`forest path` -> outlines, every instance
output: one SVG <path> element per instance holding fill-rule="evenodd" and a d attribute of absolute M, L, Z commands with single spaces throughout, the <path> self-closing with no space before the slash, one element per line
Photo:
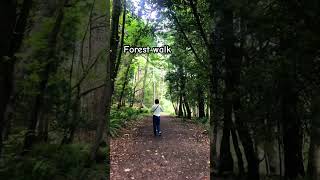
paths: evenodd
<path fill-rule="evenodd" d="M 188 122 L 182 122 L 181 119 L 170 116 L 161 116 L 161 126 L 162 136 L 154 137 L 152 129 L 152 117 L 147 117 L 142 120 L 134 122 L 131 127 L 128 128 L 124 131 L 122 136 L 112 139 L 110 144 L 111 170 L 110 175 L 112 180 L 136 179 L 139 180 L 159 180 L 157 179 L 176 180 L 185 179 L 202 180 L 209 179 L 209 138 L 204 129 L 195 124 Z"/>

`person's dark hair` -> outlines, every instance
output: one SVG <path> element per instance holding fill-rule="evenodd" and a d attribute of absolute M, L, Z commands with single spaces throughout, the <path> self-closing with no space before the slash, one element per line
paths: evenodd
<path fill-rule="evenodd" d="M 159 100 L 157 99 L 155 99 L 155 104 L 159 104 Z"/>

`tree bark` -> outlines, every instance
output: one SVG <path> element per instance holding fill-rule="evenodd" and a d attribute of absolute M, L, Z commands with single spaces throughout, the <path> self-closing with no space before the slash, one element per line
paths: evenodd
<path fill-rule="evenodd" d="M 227 92 L 225 92 L 224 97 L 224 117 L 223 132 L 221 144 L 219 161 L 220 161 L 219 173 L 229 173 L 233 172 L 233 160 L 230 148 L 230 135 L 232 119 L 231 115 L 232 113 L 232 107 L 231 94 Z"/>
<path fill-rule="evenodd" d="M 184 99 L 183 97 L 184 101 L 184 102 L 186 110 L 186 116 L 188 119 L 192 119 L 191 118 L 192 113 L 187 99 L 185 93 L 184 95 Z"/>
<path fill-rule="evenodd" d="M 128 77 L 131 66 L 131 62 L 132 60 L 131 58 L 129 62 L 128 62 L 126 71 L 125 75 L 124 79 L 125 78 L 123 83 L 122 88 L 119 99 L 118 103 L 118 107 L 117 107 L 119 110 L 122 105 L 122 101 L 124 96 L 125 90 L 127 84 L 129 79 Z"/>
<path fill-rule="evenodd" d="M 285 178 L 291 180 L 305 175 L 304 167 L 303 163 L 302 146 L 302 125 L 300 117 L 299 119 L 298 111 L 297 107 L 299 98 L 298 93 L 295 86 L 296 84 L 296 72 L 295 65 L 297 56 L 295 54 L 291 54 L 284 57 L 286 58 L 280 62 L 280 72 L 279 85 L 281 116 L 282 129 L 282 133 L 284 156 Z M 285 37 L 280 39 L 280 46 L 279 50 L 282 50 L 284 53 L 290 46 L 290 42 L 287 38 L 287 34 L 282 36 Z"/>
<path fill-rule="evenodd" d="M 183 103 L 185 106 L 185 116 L 189 119 L 191 119 L 191 112 L 190 108 L 186 94 L 185 82 L 185 78 L 184 74 L 182 74 L 181 81 L 181 87 L 182 93 Z"/>
<path fill-rule="evenodd" d="M 114 0 L 112 6 L 112 12 L 111 31 L 110 50 L 110 56 L 111 76 L 112 84 L 111 82 L 112 88 L 112 94 L 114 90 L 114 83 L 116 76 L 117 73 L 116 66 L 117 53 L 119 41 L 119 34 L 118 30 L 119 24 L 119 20 L 121 12 L 121 0 Z"/>
<path fill-rule="evenodd" d="M 197 88 L 198 98 L 198 104 L 199 118 L 201 118 L 205 117 L 205 108 L 204 97 L 204 93 L 201 87 L 199 86 L 198 90 Z"/>
<path fill-rule="evenodd" d="M 18 19 L 17 18 L 16 10 L 17 6 L 16 1 L 10 1 L 6 0 L 0 2 L 0 18 L 2 25 L 0 28 L 1 33 L 0 38 L 0 100 L 1 98 L 0 107 L 0 136 L 2 134 L 5 116 L 6 109 L 9 102 L 9 99 L 12 92 L 14 67 L 15 63 L 15 59 L 14 55 L 19 49 L 22 43 L 23 38 L 32 5 L 32 0 L 24 0 L 20 11 L 20 15 Z M 3 142 L 2 135 L 0 138 L 0 157 L 2 153 L 2 146 Z"/>
<path fill-rule="evenodd" d="M 242 152 L 241 152 L 239 144 L 237 135 L 236 130 L 233 124 L 232 125 L 231 131 L 232 139 L 233 143 L 237 158 L 238 168 L 240 177 L 243 176 L 245 172 L 243 159 L 242 156 Z"/>
<path fill-rule="evenodd" d="M 44 114 L 48 112 L 45 110 L 41 110 L 40 116 L 39 117 L 38 128 L 38 132 L 37 139 L 40 141 L 47 142 L 48 138 L 48 120 L 47 118 L 49 118 Z"/>
<path fill-rule="evenodd" d="M 142 97 L 140 107 L 143 107 L 145 97 L 145 93 L 146 83 L 148 70 L 149 64 L 149 55 L 147 55 L 146 64 L 144 72 L 143 86 L 142 91 Z"/>
<path fill-rule="evenodd" d="M 44 97 L 47 85 L 49 78 L 50 75 L 56 72 L 56 62 L 55 64 L 56 53 L 57 37 L 60 32 L 61 25 L 64 18 L 64 8 L 66 4 L 68 4 L 69 0 L 64 0 L 64 1 L 58 11 L 56 20 L 51 31 L 49 35 L 48 42 L 48 50 L 46 58 L 47 62 L 43 70 L 40 74 L 40 78 L 41 78 L 39 85 L 39 93 L 36 95 L 35 102 L 31 111 L 31 117 L 30 122 L 27 133 L 26 133 L 24 141 L 24 151 L 29 151 L 32 146 L 34 141 L 35 135 L 35 130 L 39 117 L 40 109 L 43 104 Z"/>
<path fill-rule="evenodd" d="M 311 136 L 309 152 L 308 165 L 307 173 L 308 177 L 309 178 L 313 180 L 320 180 L 320 138 L 319 140 L 320 132 L 320 97 L 318 93 L 313 99 L 312 104 L 312 113 L 311 132 Z"/>
<path fill-rule="evenodd" d="M 124 42 L 125 31 L 126 17 L 126 0 L 123 0 L 123 15 L 122 24 L 121 37 L 120 48 L 116 63 L 113 77 L 117 77 L 117 76 L 121 62 L 121 58 Z"/>
<path fill-rule="evenodd" d="M 182 95 L 180 92 L 179 99 L 179 106 L 178 113 L 178 117 L 183 117 L 183 108 L 182 110 L 183 106 L 182 102 L 183 104 L 182 99 Z"/>
<path fill-rule="evenodd" d="M 105 82 L 106 80 L 106 86 L 104 86 L 103 92 L 104 92 L 100 101 L 99 106 L 97 118 L 98 123 L 97 125 L 96 134 L 94 142 L 91 147 L 90 154 L 90 160 L 92 161 L 96 158 L 99 145 L 103 140 L 104 131 L 107 135 L 106 140 L 107 145 L 109 142 L 109 127 L 108 129 L 110 118 L 110 114 L 112 97 L 114 85 L 114 77 L 113 76 L 115 60 L 115 55 L 117 47 L 117 42 L 119 17 L 121 9 L 120 0 L 113 1 L 112 27 L 110 33 L 110 1 L 108 0 L 106 2 L 106 36 L 105 40 L 106 44 L 106 52 L 111 52 L 106 54 L 106 77 Z M 109 154 L 107 157 L 107 161 L 109 161 Z"/>
<path fill-rule="evenodd" d="M 10 98 L 12 84 L 11 83 L 13 78 L 14 64 L 10 59 L 10 51 L 9 51 L 11 43 L 11 38 L 14 31 L 14 27 L 16 19 L 16 3 L 12 1 L 0 1 L 0 16 L 2 24 L 1 26 L 0 45 L 0 83 L 0 126 L 0 156 L 1 156 L 3 141 L 2 137 L 2 133 L 4 125 L 5 113 L 7 105 L 9 101 L 9 96 Z"/>
<path fill-rule="evenodd" d="M 303 176 L 305 175 L 303 163 L 302 152 L 302 141 L 301 122 L 298 116 L 298 113 L 296 108 L 297 104 L 297 95 L 293 93 L 291 88 L 289 84 L 286 84 L 289 86 L 287 90 L 283 92 L 282 99 L 281 98 L 282 104 L 282 111 L 283 133 L 284 154 L 285 176 L 288 179 L 294 179 L 299 176 Z"/>

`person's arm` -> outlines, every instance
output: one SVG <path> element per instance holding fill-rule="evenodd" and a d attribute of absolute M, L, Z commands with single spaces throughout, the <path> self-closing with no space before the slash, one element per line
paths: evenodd
<path fill-rule="evenodd" d="M 154 104 L 151 108 L 151 112 L 154 112 L 155 108 Z"/>
<path fill-rule="evenodd" d="M 161 105 L 160 107 L 160 111 L 163 112 L 165 111 L 163 109 Z"/>

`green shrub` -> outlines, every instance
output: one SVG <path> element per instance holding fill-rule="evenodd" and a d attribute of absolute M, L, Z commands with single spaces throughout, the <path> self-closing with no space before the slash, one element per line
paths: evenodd
<path fill-rule="evenodd" d="M 202 118 L 198 118 L 198 121 L 202 123 L 202 124 L 206 124 L 208 121 L 209 120 L 208 117 L 204 117 Z"/>
<path fill-rule="evenodd" d="M 7 159 L 5 164 L 0 167 L 0 179 L 13 180 L 38 180 L 57 179 L 62 180 L 66 179 L 71 180 L 83 179 L 88 179 L 89 174 L 95 174 L 91 172 L 96 170 L 91 167 L 85 167 L 87 161 L 89 156 L 89 146 L 85 144 L 78 144 L 64 145 L 60 147 L 56 144 L 37 144 L 30 153 L 22 157 L 17 157 L 13 156 Z M 106 151 L 107 154 L 107 147 L 101 149 L 101 151 Z"/>
<path fill-rule="evenodd" d="M 118 134 L 119 129 L 126 126 L 126 125 L 129 121 L 137 119 L 139 116 L 140 115 L 142 114 L 140 109 L 137 109 L 128 107 L 124 107 L 120 109 L 112 108 L 110 115 L 110 121 L 109 132 L 112 137 L 117 136 Z M 143 112 L 147 111 L 144 108 Z"/>

